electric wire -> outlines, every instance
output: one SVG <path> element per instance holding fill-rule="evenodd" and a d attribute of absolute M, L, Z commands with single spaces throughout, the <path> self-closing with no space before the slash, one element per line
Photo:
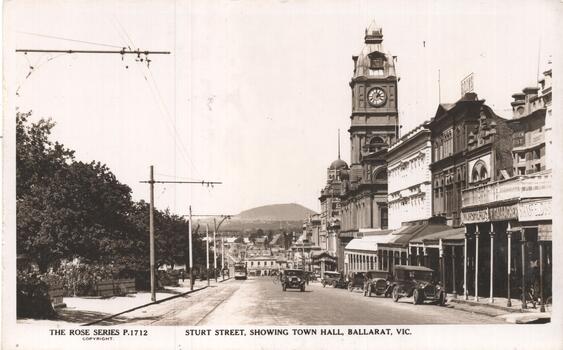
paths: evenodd
<path fill-rule="evenodd" d="M 60 53 L 59 55 L 53 56 L 49 58 L 45 61 L 37 65 L 30 65 L 29 68 L 30 68 L 27 74 L 19 84 L 16 90 L 15 94 L 19 97 L 20 95 L 20 91 L 24 84 L 27 80 L 32 74 L 33 73 L 38 71 L 42 66 L 51 61 L 64 55 L 68 55 L 68 53 Z"/>
<path fill-rule="evenodd" d="M 200 173 L 189 155 L 187 148 L 184 144 L 177 130 L 176 125 L 172 118 L 158 86 L 150 68 L 147 65 L 146 69 L 149 73 L 152 83 L 152 87 L 144 71 L 140 71 L 150 88 L 151 93 L 156 101 L 160 111 L 167 119 L 171 126 L 175 143 L 175 150 L 179 144 L 179 150 L 185 161 L 189 162 L 192 168 L 198 176 L 203 177 Z M 123 41 L 123 33 L 130 46 L 135 46 L 131 38 L 125 29 L 118 20 L 114 16 L 114 20 L 121 30 L 122 34 L 120 34 Z M 170 129 L 170 127 L 167 123 L 167 128 Z M 156 95 L 154 92 L 156 89 Z"/>
<path fill-rule="evenodd" d="M 48 38 L 66 41 L 82 43 L 92 45 L 110 47 L 118 48 L 122 48 L 122 46 L 115 45 L 102 43 L 87 41 L 69 38 L 62 37 L 51 35 L 36 33 L 20 31 L 17 32 L 17 33 L 35 36 Z"/>

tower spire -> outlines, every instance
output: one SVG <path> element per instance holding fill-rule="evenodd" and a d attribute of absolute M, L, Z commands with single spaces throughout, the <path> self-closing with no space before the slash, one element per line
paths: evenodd
<path fill-rule="evenodd" d="M 338 129 L 338 159 L 340 159 L 340 129 Z"/>

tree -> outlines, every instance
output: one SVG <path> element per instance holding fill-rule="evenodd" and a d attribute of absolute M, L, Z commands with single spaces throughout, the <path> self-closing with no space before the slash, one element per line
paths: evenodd
<path fill-rule="evenodd" d="M 17 253 L 24 253 L 34 257 L 43 273 L 50 267 L 56 267 L 62 259 L 72 259 L 78 257 L 84 260 L 108 263 L 112 262 L 119 247 L 127 238 L 127 214 L 132 205 L 129 187 L 120 183 L 105 165 L 96 162 L 86 163 L 74 161 L 74 151 L 69 150 L 57 142 L 53 143 L 49 139 L 54 122 L 42 120 L 29 126 L 27 121 L 31 113 L 17 113 L 16 179 L 17 183 Z"/>
<path fill-rule="evenodd" d="M 149 206 L 145 201 L 132 202 L 130 187 L 119 182 L 107 166 L 99 162 L 87 163 L 75 160 L 73 151 L 49 139 L 54 123 L 50 120 L 41 120 L 36 123 L 28 123 L 32 112 L 22 113 L 18 112 L 16 116 L 17 252 L 34 258 L 43 273 L 50 267 L 57 267 L 61 261 L 80 257 L 82 262 L 114 266 L 125 274 L 149 270 Z M 167 211 L 155 211 L 155 247 L 156 267 L 166 264 L 173 265 L 188 258 L 188 223 L 182 218 Z M 193 240 L 194 261 L 205 260 L 205 248 L 196 233 Z"/>

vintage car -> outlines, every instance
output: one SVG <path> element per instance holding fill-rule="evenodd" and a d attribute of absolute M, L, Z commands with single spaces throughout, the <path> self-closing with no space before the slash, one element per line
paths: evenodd
<path fill-rule="evenodd" d="M 366 272 L 351 272 L 348 274 L 347 283 L 347 287 L 350 292 L 354 290 L 355 289 L 363 289 L 364 284 L 365 280 L 365 276 Z"/>
<path fill-rule="evenodd" d="M 436 302 L 440 305 L 445 305 L 446 299 L 446 293 L 441 284 L 437 279 L 434 270 L 426 267 L 418 266 L 412 266 L 405 265 L 394 267 L 392 297 L 396 303 L 402 297 L 413 297 L 413 304 L 420 304 L 427 300 L 431 300 Z"/>
<path fill-rule="evenodd" d="M 328 285 L 333 287 L 336 288 L 342 288 L 346 287 L 346 282 L 343 277 L 341 273 L 336 271 L 325 271 L 324 274 L 324 278 L 321 279 L 321 283 L 324 287 Z"/>
<path fill-rule="evenodd" d="M 306 275 L 306 271 L 302 270 L 294 269 L 285 269 L 281 278 L 282 290 L 285 291 L 289 288 L 292 289 L 300 289 L 303 293 L 305 290 L 305 285 L 307 277 Z"/>
<path fill-rule="evenodd" d="M 364 287 L 363 285 L 364 296 L 372 297 L 372 294 L 379 295 L 383 295 L 386 297 L 391 296 L 392 288 L 392 277 L 389 272 L 383 271 L 368 271 L 365 276 Z"/>

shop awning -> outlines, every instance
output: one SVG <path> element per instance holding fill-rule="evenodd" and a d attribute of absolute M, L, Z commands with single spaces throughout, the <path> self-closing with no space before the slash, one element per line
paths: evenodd
<path fill-rule="evenodd" d="M 411 240 L 411 243 L 423 243 L 427 244 L 438 243 L 441 238 L 444 243 L 450 242 L 464 240 L 465 236 L 465 228 L 457 228 L 451 229 L 450 229 L 424 235 L 419 235 L 415 238 Z"/>
<path fill-rule="evenodd" d="M 388 242 L 388 244 L 406 246 L 415 239 L 439 233 L 444 231 L 451 230 L 451 227 L 443 223 L 438 223 L 426 221 L 417 221 L 419 222 L 405 224 L 398 229 L 392 232 L 393 239 Z"/>
<path fill-rule="evenodd" d="M 384 244 L 389 242 L 394 237 L 390 234 L 382 234 L 378 235 L 367 236 L 362 238 L 356 238 L 352 240 L 346 245 L 345 250 L 353 250 L 372 251 L 376 252 L 378 249 L 378 244 Z"/>

